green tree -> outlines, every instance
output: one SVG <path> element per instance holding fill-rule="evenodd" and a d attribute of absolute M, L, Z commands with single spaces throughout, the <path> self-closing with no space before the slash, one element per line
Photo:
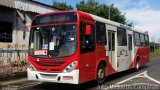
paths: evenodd
<path fill-rule="evenodd" d="M 114 6 L 114 4 L 111 5 L 101 4 L 98 3 L 98 0 L 87 0 L 86 2 L 83 0 L 81 1 L 76 6 L 77 10 L 79 10 L 89 13 L 99 16 L 104 18 L 109 19 L 109 10 L 110 12 L 110 20 L 124 24 L 129 25 L 127 26 L 132 26 L 133 28 L 133 23 L 128 21 L 127 20 L 125 16 L 125 12 L 124 15 L 118 8 Z M 53 0 L 53 6 L 57 8 L 59 8 L 65 10 L 73 10 L 73 7 L 70 5 L 68 5 L 64 2 L 58 2 Z"/>
<path fill-rule="evenodd" d="M 98 3 L 97 0 L 88 0 L 86 3 L 84 0 L 82 1 L 78 4 L 76 5 L 77 9 L 78 10 L 79 10 L 93 14 L 104 18 L 109 19 L 109 9 L 110 11 L 110 20 L 124 24 L 128 25 L 133 27 L 133 23 L 127 21 L 126 16 L 125 18 L 125 14 L 122 13 L 118 8 L 114 6 L 114 4 L 111 5 L 101 4 Z"/>
<path fill-rule="evenodd" d="M 134 27 L 133 22 L 127 22 L 127 25 L 131 27 Z"/>
<path fill-rule="evenodd" d="M 83 0 L 84 1 L 79 1 L 81 2 L 76 5 L 77 10 L 80 10 L 88 13 L 95 14 L 96 14 L 95 12 L 95 8 L 96 10 L 98 6 L 99 5 L 97 1 L 96 3 L 96 0 L 88 0 L 88 2 L 86 2 Z"/>
<path fill-rule="evenodd" d="M 150 47 L 153 48 L 155 47 L 155 49 L 159 49 L 160 46 L 159 43 L 153 42 L 149 42 Z"/>
<path fill-rule="evenodd" d="M 73 7 L 71 5 L 67 5 L 66 2 L 61 2 L 53 1 L 53 5 L 52 6 L 60 9 L 67 10 L 73 10 Z"/>

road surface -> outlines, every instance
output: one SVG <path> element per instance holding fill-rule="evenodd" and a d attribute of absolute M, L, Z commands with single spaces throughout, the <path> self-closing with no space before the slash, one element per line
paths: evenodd
<path fill-rule="evenodd" d="M 16 90 L 66 90 L 64 89 L 69 90 L 104 90 L 127 89 L 149 89 L 147 90 L 155 89 L 160 90 L 160 57 L 151 60 L 150 63 L 147 64 L 138 71 L 137 72 L 133 69 L 129 70 L 119 73 L 118 73 L 108 76 L 106 81 L 104 85 L 98 86 L 96 85 L 95 81 L 93 81 L 79 85 L 61 84 L 48 83 L 36 82 L 27 82 L 29 81 L 14 84 L 9 86 L 13 90 L 14 87 L 15 89 Z"/>

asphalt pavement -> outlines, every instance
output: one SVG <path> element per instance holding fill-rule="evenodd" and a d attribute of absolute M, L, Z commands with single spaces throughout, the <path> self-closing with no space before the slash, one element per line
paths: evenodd
<path fill-rule="evenodd" d="M 64 84 L 49 83 L 39 82 L 25 81 L 11 84 L 7 85 L 4 84 L 0 86 L 1 89 L 2 87 L 2 90 L 116 90 L 114 89 L 121 90 L 135 90 L 139 89 L 139 90 L 143 89 L 148 90 L 154 89 L 155 90 L 160 90 L 160 56 L 159 58 L 155 58 L 150 61 L 149 63 L 142 67 L 141 68 L 139 71 L 134 71 L 136 70 L 132 69 L 118 73 L 108 76 L 105 83 L 103 85 L 99 86 L 96 85 L 95 81 L 91 81 L 83 84 L 78 85 Z"/>

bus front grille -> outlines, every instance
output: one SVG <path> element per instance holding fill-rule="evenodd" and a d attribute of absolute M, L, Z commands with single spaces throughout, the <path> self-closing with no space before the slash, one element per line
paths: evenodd
<path fill-rule="evenodd" d="M 60 66 L 65 63 L 63 62 L 40 62 L 36 61 L 35 63 L 39 65 L 40 66 Z"/>
<path fill-rule="evenodd" d="M 52 69 L 44 68 L 40 68 L 37 70 L 44 72 L 55 73 L 59 73 L 60 71 L 60 69 Z"/>

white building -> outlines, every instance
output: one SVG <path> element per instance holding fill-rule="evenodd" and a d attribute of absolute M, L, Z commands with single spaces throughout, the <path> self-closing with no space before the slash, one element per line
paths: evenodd
<path fill-rule="evenodd" d="M 40 3 L 35 1 L 29 0 L 0 0 L 0 67 L 6 65 L 12 65 L 18 66 L 22 64 L 26 63 L 27 57 L 28 42 L 29 38 L 29 34 L 31 22 L 34 16 L 39 13 L 51 12 L 61 10 L 51 6 Z M 0 68 L 0 73 L 2 73 L 2 68 Z"/>

